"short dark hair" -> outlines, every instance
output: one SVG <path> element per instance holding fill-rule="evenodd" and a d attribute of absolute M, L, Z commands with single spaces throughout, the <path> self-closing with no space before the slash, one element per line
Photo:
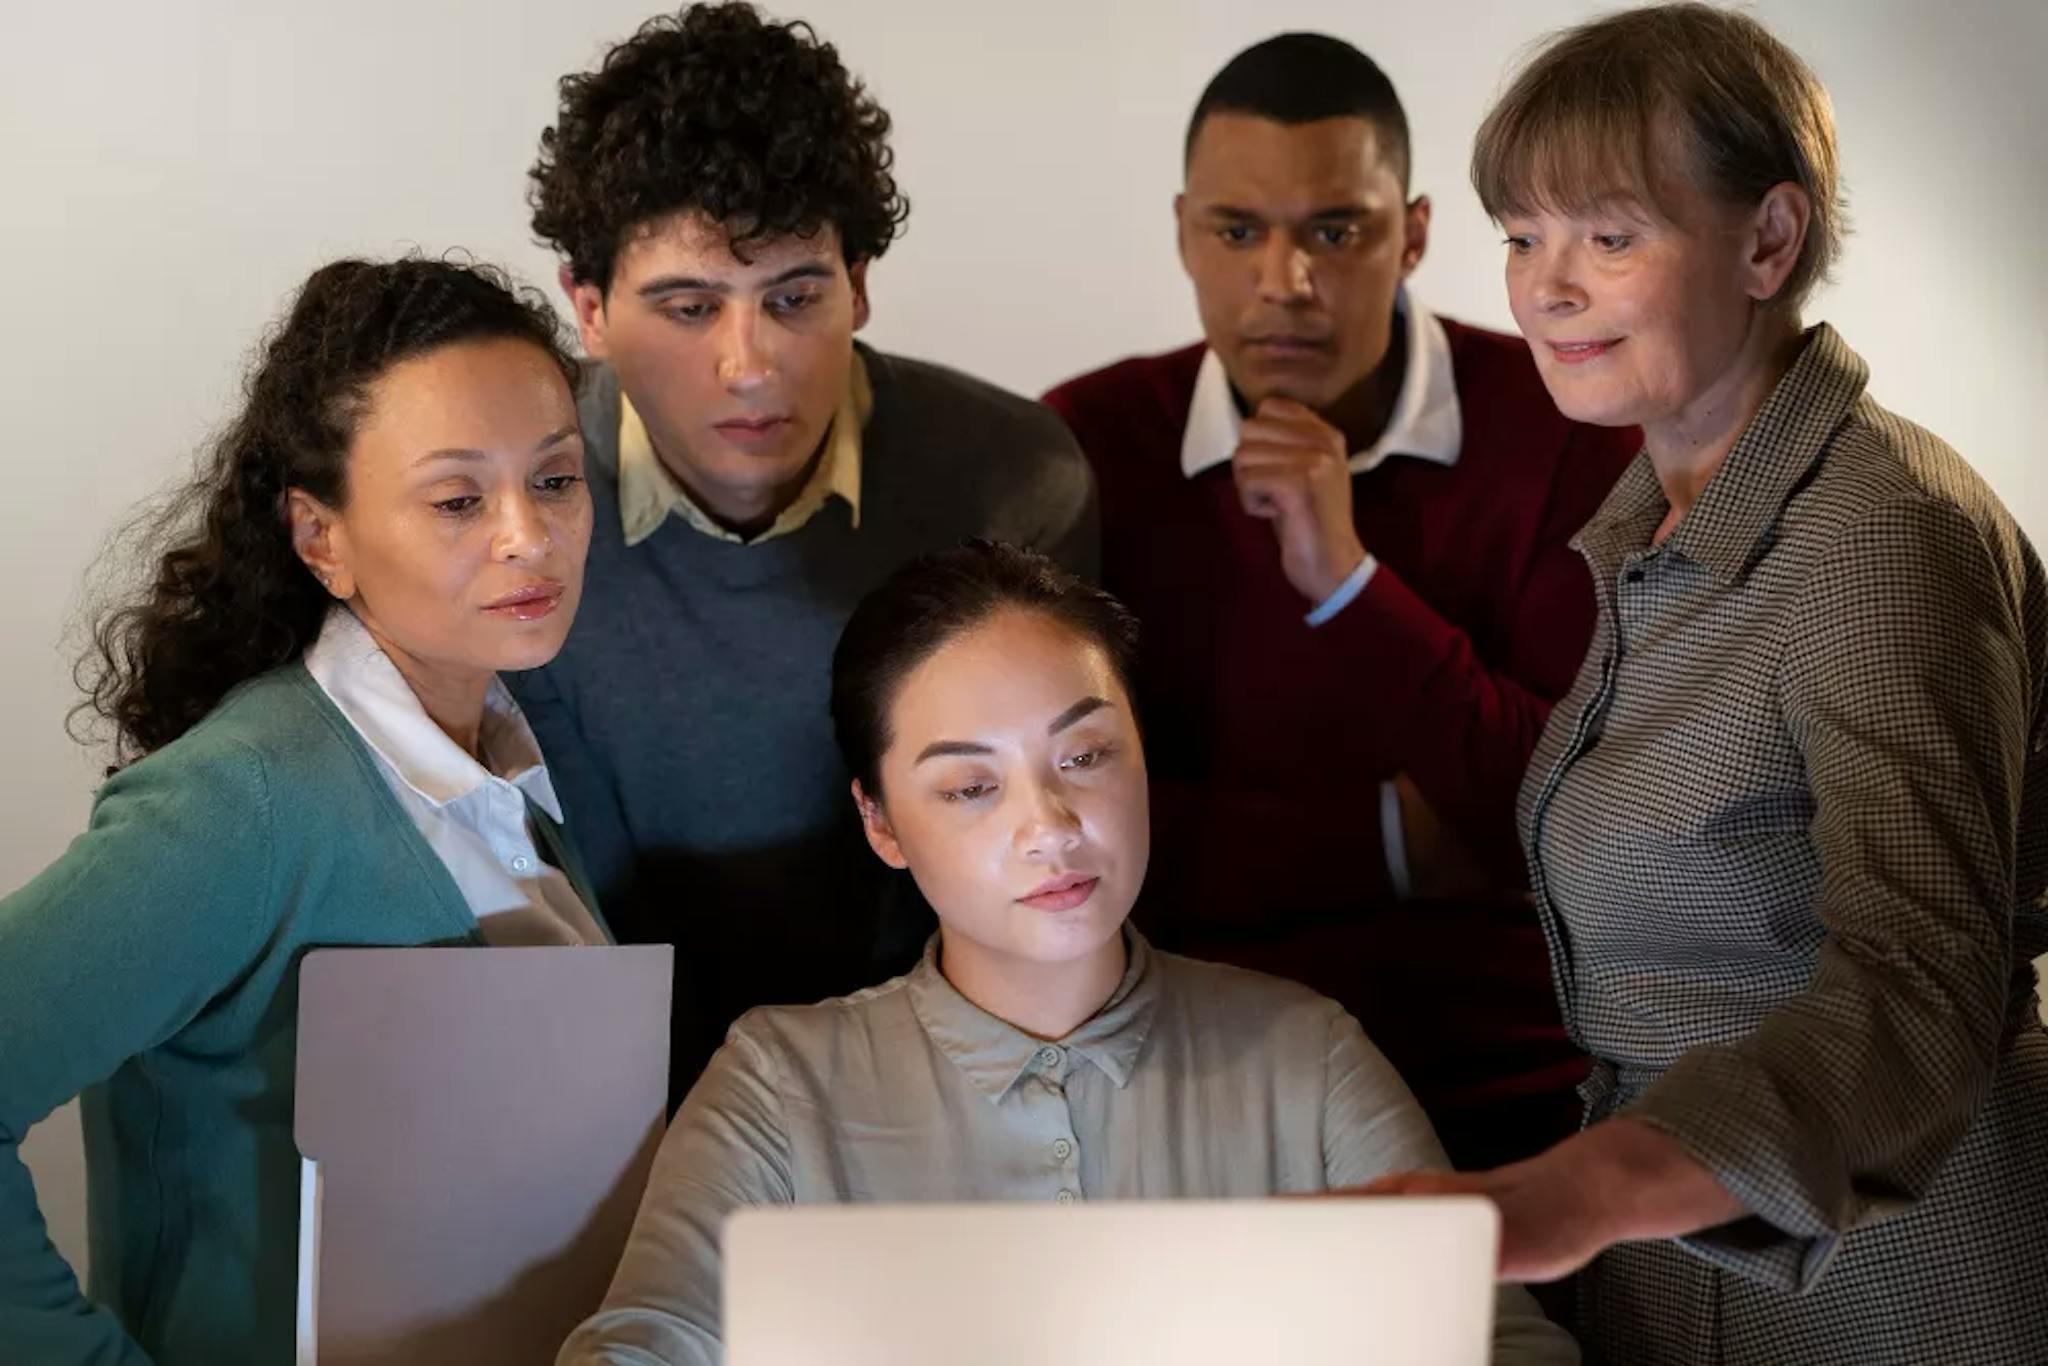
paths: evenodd
<path fill-rule="evenodd" d="M 137 539 L 155 562 L 154 575 L 138 594 L 110 605 L 93 624 L 90 647 L 75 673 L 87 696 L 72 719 L 91 712 L 113 725 L 119 761 L 136 759 L 167 745 L 199 722 L 240 682 L 300 657 L 316 638 L 333 600 L 296 554 L 286 511 L 288 490 L 299 487 L 333 508 L 347 505 L 347 454 L 374 382 L 399 363 L 455 344 L 505 339 L 526 342 L 547 356 L 573 394 L 579 370 L 545 297 L 485 265 L 412 257 L 395 261 L 338 260 L 313 272 L 264 341 L 246 381 L 244 403 L 190 478 L 167 502 L 146 512 L 105 558 L 111 567 Z"/>
<path fill-rule="evenodd" d="M 890 119 L 806 23 L 770 23 L 749 3 L 698 4 L 652 20 L 606 54 L 596 71 L 561 78 L 558 123 L 544 131 L 528 189 L 535 235 L 566 258 L 575 279 L 609 289 L 618 251 L 635 232 L 679 212 L 700 211 L 725 228 L 737 255 L 747 243 L 835 228 L 848 263 L 878 258 L 904 226 L 909 206 L 891 174 Z"/>
<path fill-rule="evenodd" d="M 871 797 L 880 795 L 879 763 L 891 742 L 889 713 L 905 677 L 947 642 L 1007 608 L 1040 613 L 1102 648 L 1134 707 L 1138 644 L 1138 619 L 1113 596 L 1076 578 L 1041 553 L 978 539 L 910 561 L 861 601 L 843 630 L 833 656 L 830 706 L 836 737 L 847 767 Z"/>
<path fill-rule="evenodd" d="M 1363 118 L 1375 126 L 1405 195 L 1410 177 L 1409 131 L 1404 109 L 1389 78 L 1369 56 L 1339 39 L 1317 33 L 1289 32 L 1267 39 L 1239 53 L 1211 80 L 1198 101 L 1187 128 L 1183 158 L 1191 157 L 1198 133 L 1209 116 L 1219 113 L 1247 114 L 1290 125 L 1343 117 Z"/>

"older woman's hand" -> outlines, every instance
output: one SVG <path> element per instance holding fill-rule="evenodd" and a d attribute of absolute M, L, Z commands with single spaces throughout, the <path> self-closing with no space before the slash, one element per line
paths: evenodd
<path fill-rule="evenodd" d="M 1741 1205 L 1672 1138 L 1637 1120 L 1618 1118 L 1595 1126 L 1530 1159 L 1488 1171 L 1472 1173 L 1421 1171 L 1393 1174 L 1342 1194 L 1395 1196 L 1477 1194 L 1493 1200 L 1503 1216 L 1498 1276 L 1505 1281 L 1538 1282 L 1560 1279 L 1581 1268 L 1606 1247 L 1623 1240 L 1674 1237 L 1733 1220 L 1745 1213 Z"/>
<path fill-rule="evenodd" d="M 1485 1195 L 1497 1205 L 1503 1218 L 1498 1273 L 1501 1280 L 1513 1282 L 1542 1282 L 1560 1279 L 1582 1267 L 1612 1241 L 1598 1200 L 1582 1187 L 1545 1173 L 1542 1157 L 1485 1172 L 1469 1173 L 1422 1171 L 1390 1175 L 1356 1191 L 1361 1195 Z"/>

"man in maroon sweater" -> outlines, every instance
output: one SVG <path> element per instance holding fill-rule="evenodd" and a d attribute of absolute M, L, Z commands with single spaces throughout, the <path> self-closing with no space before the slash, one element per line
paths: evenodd
<path fill-rule="evenodd" d="M 1552 701 L 1566 690 L 1588 644 L 1595 610 L 1588 574 L 1570 543 L 1638 446 L 1637 434 L 1574 425 L 1555 411 L 1523 342 L 1431 316 L 1402 287 L 1425 252 L 1430 201 L 1409 197 L 1407 121 L 1391 85 L 1371 59 L 1333 38 L 1289 33 L 1240 53 L 1209 85 L 1191 118 L 1178 216 L 1180 254 L 1195 287 L 1206 343 L 1086 374 L 1047 394 L 1094 463 L 1102 506 L 1104 583 L 1140 614 L 1146 632 L 1144 698 L 1158 837 L 1140 921 L 1160 945 L 1296 977 L 1344 1002 L 1411 1085 L 1461 1167 L 1523 1157 L 1576 1126 L 1580 1063 L 1560 1027 L 1512 821 L 1517 785 Z"/>

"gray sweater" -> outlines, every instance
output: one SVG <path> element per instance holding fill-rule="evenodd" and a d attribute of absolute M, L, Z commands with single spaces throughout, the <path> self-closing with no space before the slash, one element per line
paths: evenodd
<path fill-rule="evenodd" d="M 1092 578 L 1097 558 L 1097 512 L 1089 467 L 1059 419 L 1042 406 L 945 368 L 861 349 L 874 397 L 861 454 L 861 526 L 855 531 L 846 504 L 832 499 L 796 532 L 748 546 L 708 537 L 673 516 L 638 546 L 625 546 L 618 501 L 619 382 L 608 367 L 592 366 L 580 400 L 595 516 L 582 608 L 561 655 L 544 669 L 507 677 L 537 734 L 607 918 L 622 942 L 671 942 L 678 947 L 672 1075 L 679 1098 L 740 1012 L 757 1005 L 810 1002 L 868 985 L 910 966 L 929 927 L 928 913 L 902 874 L 890 874 L 864 845 L 827 711 L 831 651 L 855 603 L 909 557 L 977 536 L 1033 547 Z"/>

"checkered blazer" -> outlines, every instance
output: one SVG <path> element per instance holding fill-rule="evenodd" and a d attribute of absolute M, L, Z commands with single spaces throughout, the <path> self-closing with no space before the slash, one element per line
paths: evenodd
<path fill-rule="evenodd" d="M 1520 821 L 1560 999 L 1572 1036 L 1599 1061 L 1585 1089 L 1589 1124 L 1621 1109 L 1673 1136 L 1753 1213 L 1743 1221 L 1678 1242 L 1622 1245 L 1597 1260 L 1583 1282 L 1581 1336 L 1595 1358 L 1627 1363 L 2048 1362 L 2048 1038 L 2038 1020 L 2032 958 L 2048 948 L 2048 588 L 2041 563 L 1996 497 L 1948 446 L 1869 399 L 1865 363 L 1821 325 L 1691 510 L 1660 547 L 1650 541 L 1668 506 L 1647 457 L 1638 456 L 1579 539 L 1600 599 L 1596 637 L 1571 693 L 1555 708 L 1521 791 Z"/>

